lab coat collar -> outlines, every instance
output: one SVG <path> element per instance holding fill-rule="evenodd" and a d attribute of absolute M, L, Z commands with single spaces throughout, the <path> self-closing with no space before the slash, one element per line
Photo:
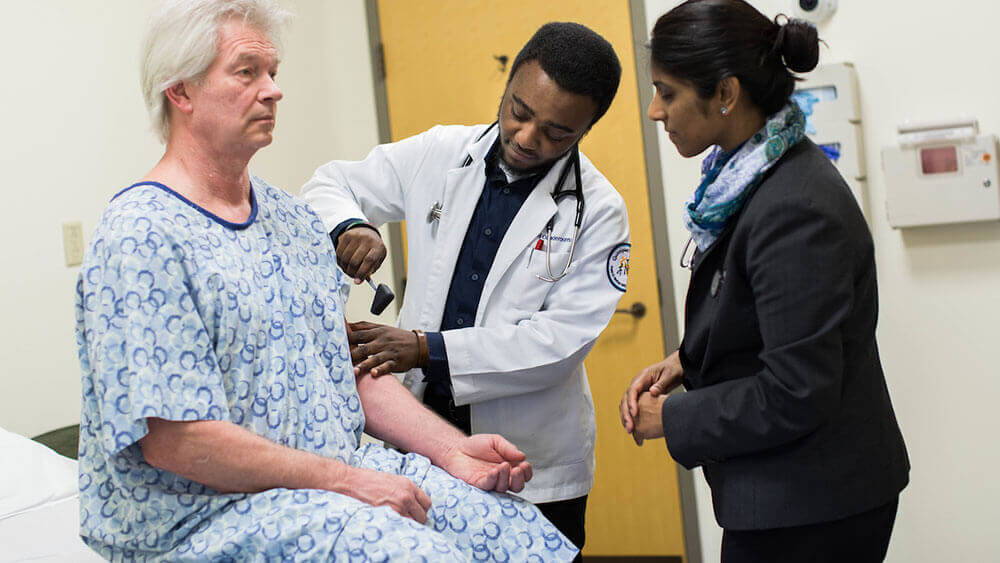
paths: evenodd
<path fill-rule="evenodd" d="M 477 133 L 477 137 L 482 136 L 478 140 L 474 140 L 473 144 L 469 146 L 468 154 L 473 160 L 473 164 L 480 163 L 484 163 L 489 151 L 498 138 L 499 132 L 499 124 L 495 123 L 491 125 L 486 125 Z"/>

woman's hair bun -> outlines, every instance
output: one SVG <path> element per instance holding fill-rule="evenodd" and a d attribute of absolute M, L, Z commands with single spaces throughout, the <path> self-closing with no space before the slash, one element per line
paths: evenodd
<path fill-rule="evenodd" d="M 819 42 L 818 33 L 814 25 L 801 19 L 789 19 L 781 25 L 774 47 L 774 51 L 781 55 L 787 68 L 793 72 L 804 73 L 812 70 L 818 65 L 819 51 Z"/>

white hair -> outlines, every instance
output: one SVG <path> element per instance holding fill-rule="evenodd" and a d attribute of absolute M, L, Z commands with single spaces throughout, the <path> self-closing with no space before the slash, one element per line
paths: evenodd
<path fill-rule="evenodd" d="M 220 26 L 233 17 L 242 19 L 246 24 L 267 34 L 274 45 L 280 50 L 280 32 L 291 15 L 272 0 L 165 0 L 151 18 L 143 47 L 141 66 L 141 82 L 143 97 L 149 113 L 153 128 L 163 142 L 167 142 L 170 133 L 169 102 L 164 91 L 180 81 L 200 81 L 217 55 Z"/>

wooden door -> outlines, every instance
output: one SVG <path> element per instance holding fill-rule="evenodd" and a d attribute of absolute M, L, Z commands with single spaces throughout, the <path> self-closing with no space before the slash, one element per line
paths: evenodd
<path fill-rule="evenodd" d="M 595 30 L 612 43 L 621 60 L 623 74 L 618 94 L 609 111 L 584 139 L 580 148 L 623 195 L 629 210 L 632 248 L 628 290 L 621 302 L 622 309 L 641 302 L 648 310 L 643 319 L 617 313 L 585 362 L 598 417 L 596 481 L 588 502 L 586 556 L 685 556 L 676 469 L 661 441 L 637 448 L 621 428 L 616 408 L 626 385 L 640 369 L 664 357 L 641 126 L 645 108 L 640 107 L 628 0 L 546 0 L 439 0 L 420 2 L 409 0 L 377 0 L 384 60 L 388 114 L 393 141 L 424 131 L 435 124 L 472 124 L 493 122 L 507 77 L 507 69 L 519 50 L 539 26 L 548 21 L 577 21 Z"/>

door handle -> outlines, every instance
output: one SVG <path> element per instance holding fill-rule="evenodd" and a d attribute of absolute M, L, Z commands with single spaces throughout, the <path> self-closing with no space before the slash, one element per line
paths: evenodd
<path fill-rule="evenodd" d="M 640 302 L 636 302 L 631 305 L 628 309 L 616 309 L 614 314 L 625 314 L 630 315 L 637 319 L 644 317 L 647 311 L 646 306 Z"/>

